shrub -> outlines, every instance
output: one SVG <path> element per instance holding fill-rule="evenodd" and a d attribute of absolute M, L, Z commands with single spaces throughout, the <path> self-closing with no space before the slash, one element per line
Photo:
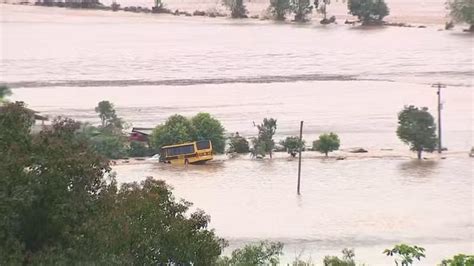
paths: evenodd
<path fill-rule="evenodd" d="M 381 24 L 384 17 L 389 15 L 389 10 L 384 0 L 348 0 L 348 5 L 349 13 L 357 17 L 361 21 L 363 25 L 372 25 Z"/>
<path fill-rule="evenodd" d="M 296 157 L 296 155 L 301 147 L 302 150 L 303 149 L 305 144 L 305 141 L 303 140 L 300 141 L 299 137 L 294 136 L 290 136 L 280 142 L 280 143 L 285 149 L 292 157 Z"/>
<path fill-rule="evenodd" d="M 269 10 L 275 20 L 285 20 L 287 15 L 291 10 L 290 0 L 270 0 L 270 3 Z"/>
<path fill-rule="evenodd" d="M 240 136 L 238 132 L 236 133 L 231 135 L 231 136 L 229 139 L 229 146 L 228 153 L 247 153 L 250 151 L 249 148 L 249 144 L 247 140 L 244 137 Z"/>
<path fill-rule="evenodd" d="M 332 133 L 320 135 L 318 140 L 313 141 L 313 149 L 314 151 L 318 151 L 325 154 L 326 158 L 327 157 L 329 152 L 333 151 L 338 150 L 340 146 L 340 142 L 339 138 L 337 134 L 330 132 Z"/>

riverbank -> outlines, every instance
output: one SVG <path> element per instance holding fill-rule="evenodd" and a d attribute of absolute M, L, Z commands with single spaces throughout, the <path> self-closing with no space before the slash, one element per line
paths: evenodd
<path fill-rule="evenodd" d="M 120 11 L 112 12 L 111 6 L 100 6 L 94 9 L 66 8 L 46 6 L 36 6 L 28 4 L 0 4 L 2 15 L 2 22 L 7 22 L 12 21 L 10 17 L 13 13 L 29 13 L 48 12 L 52 20 L 56 16 L 66 15 L 71 16 L 84 16 L 90 19 L 93 17 L 126 17 L 127 19 L 160 17 L 160 19 L 171 19 L 171 17 L 178 17 L 190 19 L 196 18 L 201 20 L 217 19 L 221 22 L 227 20 L 243 23 L 255 23 L 267 21 L 267 22 L 281 24 L 296 24 L 289 19 L 285 22 L 274 22 L 268 19 L 264 13 L 265 8 L 257 12 L 252 12 L 248 19 L 233 19 L 229 18 L 227 12 L 222 6 L 218 7 L 209 7 L 206 9 L 197 9 L 191 10 L 192 6 L 181 7 L 177 4 L 176 9 L 171 6 L 169 8 L 169 13 L 165 13 L 153 14 L 150 6 L 122 6 Z M 444 29 L 444 24 L 448 21 L 445 15 L 441 13 L 434 13 L 426 17 L 418 17 L 410 15 L 405 16 L 402 14 L 387 17 L 385 26 L 402 27 L 413 27 L 417 28 L 434 27 L 440 30 Z M 344 25 L 345 21 L 354 21 L 358 19 L 351 16 L 347 15 L 347 10 L 343 11 L 345 5 L 340 7 L 338 2 L 335 3 L 337 14 L 337 24 Z M 302 24 L 295 23 L 298 25 L 318 25 L 321 18 L 319 14 L 313 14 L 313 18 L 310 22 Z M 353 27 L 350 24 L 345 26 Z"/>

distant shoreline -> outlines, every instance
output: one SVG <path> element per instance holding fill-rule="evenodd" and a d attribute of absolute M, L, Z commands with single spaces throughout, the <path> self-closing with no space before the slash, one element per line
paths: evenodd
<path fill-rule="evenodd" d="M 171 9 L 172 13 L 152 13 L 150 8 L 135 6 L 131 9 L 127 6 L 122 6 L 121 10 L 113 11 L 111 7 L 104 5 L 103 8 L 77 8 L 50 6 L 38 6 L 30 3 L 26 4 L 6 3 L 0 3 L 3 15 L 2 22 L 10 22 L 9 17 L 18 13 L 34 12 L 39 15 L 47 15 L 37 13 L 38 10 L 43 10 L 50 9 L 52 14 L 49 15 L 67 15 L 58 13 L 57 10 L 62 10 L 69 15 L 73 15 L 81 16 L 85 14 L 89 17 L 104 17 L 104 13 L 108 13 L 107 17 L 152 17 L 172 18 L 175 17 L 199 17 L 207 19 L 224 19 L 228 21 L 245 22 L 260 21 L 272 22 L 272 20 L 256 15 L 250 16 L 244 19 L 231 19 L 226 12 L 221 10 L 205 11 L 197 9 L 193 12 L 187 10 L 185 11 Z M 442 15 L 438 17 L 428 17 L 424 19 L 416 18 L 411 19 L 407 17 L 395 14 L 386 18 L 385 24 L 380 26 L 393 27 L 426 28 L 426 27 L 435 28 L 439 30 L 444 30 L 444 24 L 448 19 Z M 344 25 L 346 21 L 354 22 L 356 19 L 349 15 L 340 13 L 336 14 L 337 20 L 337 25 Z M 319 25 L 325 27 L 319 23 L 320 16 L 313 15 L 312 19 L 306 23 L 301 23 L 300 25 L 316 26 Z M 283 22 L 274 22 L 276 23 L 298 25 L 300 23 L 292 22 L 290 18 Z M 199 11 L 203 13 L 198 15 L 192 14 Z M 364 26 L 364 28 L 370 28 L 375 26 Z M 345 25 L 349 27 L 354 27 L 353 25 Z M 179 11 L 175 15 L 173 11 Z M 463 28 L 459 24 L 458 29 Z"/>

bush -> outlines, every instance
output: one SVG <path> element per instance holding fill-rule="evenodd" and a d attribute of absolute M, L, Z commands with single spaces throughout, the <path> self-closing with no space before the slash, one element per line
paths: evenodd
<path fill-rule="evenodd" d="M 230 142 L 229 145 L 228 153 L 247 153 L 250 151 L 248 142 L 244 137 L 240 136 L 238 132 L 234 134 L 232 134 L 232 135 L 229 139 Z"/>
<path fill-rule="evenodd" d="M 280 143 L 285 149 L 292 157 L 296 157 L 296 155 L 301 147 L 302 150 L 303 149 L 304 149 L 305 142 L 304 140 L 300 141 L 299 137 L 294 136 L 290 136 L 280 142 Z"/>
<path fill-rule="evenodd" d="M 229 8 L 231 12 L 231 17 L 234 18 L 247 18 L 248 11 L 243 3 L 243 0 L 223 0 L 223 5 Z"/>
<path fill-rule="evenodd" d="M 326 158 L 327 157 L 329 152 L 333 151 L 338 150 L 340 146 L 340 142 L 339 138 L 337 134 L 330 132 L 332 133 L 320 135 L 318 140 L 313 141 L 313 149 L 314 151 L 318 151 L 325 154 Z"/>
<path fill-rule="evenodd" d="M 389 10 L 384 0 L 348 0 L 348 5 L 349 13 L 357 17 L 361 21 L 363 25 L 374 25 L 381 24 L 384 17 L 389 15 Z"/>
<path fill-rule="evenodd" d="M 449 10 L 450 10 L 450 16 L 457 22 L 462 22 L 466 23 L 470 25 L 470 27 L 469 31 L 474 31 L 474 1 L 470 0 L 451 0 L 447 2 Z"/>
<path fill-rule="evenodd" d="M 146 157 L 151 155 L 151 152 L 147 145 L 142 142 L 135 141 L 131 141 L 130 143 L 130 147 L 129 147 L 127 152 L 129 157 Z"/>
<path fill-rule="evenodd" d="M 287 15 L 291 10 L 290 0 L 270 0 L 270 3 L 269 10 L 275 20 L 285 20 Z"/>
<path fill-rule="evenodd" d="M 291 9 L 292 11 L 295 15 L 294 20 L 297 22 L 304 22 L 308 21 L 308 17 L 312 12 L 313 7 L 310 2 L 310 0 L 291 0 Z"/>

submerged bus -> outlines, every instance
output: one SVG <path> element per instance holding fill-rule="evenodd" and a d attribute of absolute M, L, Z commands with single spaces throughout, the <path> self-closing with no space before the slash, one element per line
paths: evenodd
<path fill-rule="evenodd" d="M 162 147 L 160 151 L 160 162 L 175 164 L 180 165 L 205 163 L 205 162 L 213 159 L 213 154 L 212 145 L 211 141 L 207 140 L 198 141 L 185 143 L 176 145 L 171 145 Z"/>

